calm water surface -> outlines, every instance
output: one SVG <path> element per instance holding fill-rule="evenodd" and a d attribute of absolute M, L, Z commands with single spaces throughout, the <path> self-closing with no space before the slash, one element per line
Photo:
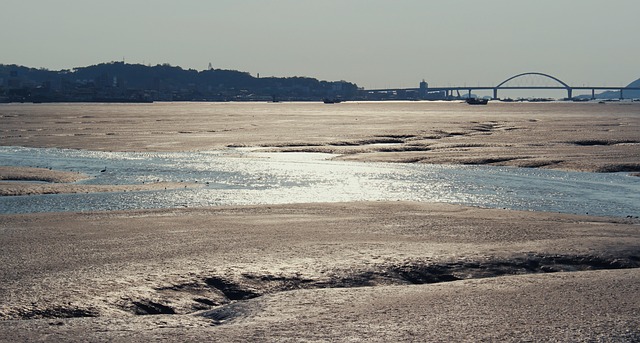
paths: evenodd
<path fill-rule="evenodd" d="M 136 184 L 161 181 L 180 182 L 196 182 L 207 185 L 201 188 L 151 191 L 0 197 L 0 213 L 25 213 L 36 212 L 113 210 L 259 204 L 392 200 L 403 200 L 459 204 L 485 207 L 626 217 L 640 215 L 640 178 L 623 173 L 608 174 L 568 172 L 548 170 L 479 166 L 446 166 L 415 164 L 364 163 L 331 161 L 331 155 L 303 153 L 263 153 L 232 149 L 223 151 L 167 153 L 118 153 L 75 150 L 10 147 L 0 147 L 0 157 L 3 165 L 40 167 L 81 172 L 92 176 L 79 184 Z"/>

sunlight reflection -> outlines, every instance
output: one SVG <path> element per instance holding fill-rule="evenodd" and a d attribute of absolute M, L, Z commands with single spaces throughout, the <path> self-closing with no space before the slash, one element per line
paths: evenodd
<path fill-rule="evenodd" d="M 0 155 L 5 165 L 41 167 L 82 172 L 92 177 L 78 183 L 90 185 L 122 185 L 161 182 L 183 182 L 187 184 L 198 184 L 203 187 L 149 191 L 0 197 L 1 213 L 67 211 L 111 210 L 232 205 L 398 200 L 432 202 L 443 202 L 476 206 L 573 213 L 585 213 L 616 216 L 637 215 L 640 211 L 640 179 L 617 174 L 575 173 L 549 170 L 472 166 L 449 166 L 418 164 L 361 163 L 330 160 L 336 155 L 311 153 L 270 153 L 231 149 L 222 151 L 171 153 L 116 153 L 73 150 L 0 147 Z"/>

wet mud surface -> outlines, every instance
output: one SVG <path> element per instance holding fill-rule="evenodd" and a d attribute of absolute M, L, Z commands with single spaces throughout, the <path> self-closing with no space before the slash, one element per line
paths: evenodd
<path fill-rule="evenodd" d="M 365 327 L 393 319 L 373 340 L 410 340 L 397 325 L 422 336 L 426 334 L 419 318 L 439 310 L 444 321 L 447 306 L 454 312 L 460 311 L 459 297 L 468 297 L 471 302 L 455 321 L 439 324 L 437 331 L 452 334 L 459 330 L 458 324 L 475 322 L 465 315 L 500 308 L 506 298 L 523 311 L 533 305 L 540 307 L 537 327 L 519 322 L 527 313 L 514 314 L 509 325 L 536 333 L 557 321 L 554 316 L 564 299 L 546 298 L 544 292 L 564 290 L 564 298 L 589 297 L 582 319 L 575 317 L 567 332 L 592 338 L 606 327 L 611 337 L 639 334 L 630 328 L 635 300 L 627 294 L 637 288 L 640 259 L 638 222 L 633 219 L 609 218 L 481 209 L 449 205 L 396 202 L 231 207 L 198 209 L 61 214 L 6 215 L 0 226 L 3 251 L 0 294 L 5 300 L 0 307 L 0 325 L 12 339 L 32 340 L 48 336 L 68 340 L 127 340 L 120 333 L 129 332 L 137 339 L 185 340 L 190 338 L 223 337 L 231 341 L 268 337 L 275 342 L 292 336 L 301 339 L 336 339 L 340 333 L 321 329 L 325 320 L 338 330 L 349 330 L 343 325 L 355 325 L 354 337 L 365 338 Z M 415 307 L 433 296 L 451 301 L 450 305 Z M 489 337 L 512 334 L 521 339 L 524 334 L 502 332 L 498 327 Z M 593 309 L 595 298 L 608 302 Z M 496 296 L 485 303 L 476 300 L 489 295 Z M 456 301 L 448 295 L 451 289 L 458 291 Z M 528 290 L 531 282 L 543 284 Z M 395 313 L 391 319 L 383 313 Z M 299 325 L 314 327 L 302 330 Z"/>
<path fill-rule="evenodd" d="M 233 304 L 271 294 L 295 290 L 311 290 L 335 288 L 350 288 L 401 285 L 420 285 L 504 276 L 546 273 L 628 269 L 640 267 L 640 255 L 610 257 L 590 256 L 570 256 L 554 255 L 546 256 L 531 254 L 531 255 L 502 260 L 492 259 L 481 261 L 466 260 L 452 263 L 431 263 L 424 261 L 408 261 L 398 265 L 367 266 L 354 266 L 346 270 L 331 270 L 320 276 L 284 275 L 243 273 L 239 275 L 211 276 L 197 276 L 177 284 L 152 288 L 152 293 L 146 298 L 132 298 L 126 301 L 110 299 L 114 310 L 137 315 L 176 315 L 197 314 L 213 319 L 218 324 L 241 314 L 233 313 Z M 80 305 L 67 306 L 57 305 L 43 308 L 41 304 L 32 304 L 31 308 L 5 309 L 1 320 L 20 320 L 95 317 L 108 316 L 113 311 L 108 311 L 104 314 L 96 308 L 89 306 L 84 308 Z"/>
<path fill-rule="evenodd" d="M 280 151 L 301 151 L 337 153 L 350 160 L 442 164 L 484 164 L 599 172 L 640 171 L 637 155 L 639 143 L 640 103 L 622 103 L 605 106 L 589 103 L 548 103 L 544 104 L 506 103 L 492 103 L 481 108 L 453 102 L 346 103 L 335 106 L 313 103 L 248 104 L 238 103 L 212 103 L 128 105 L 73 104 L 0 106 L 0 118 L 3 123 L 0 136 L 3 146 L 52 147 L 108 151 L 183 151 L 218 150 L 230 147 L 263 147 Z"/>

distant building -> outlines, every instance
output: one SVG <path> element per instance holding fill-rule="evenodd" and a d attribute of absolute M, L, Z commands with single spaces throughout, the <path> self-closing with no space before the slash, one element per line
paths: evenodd
<path fill-rule="evenodd" d="M 420 98 L 425 99 L 427 98 L 427 94 L 428 84 L 424 79 L 420 82 L 419 87 L 419 94 Z"/>

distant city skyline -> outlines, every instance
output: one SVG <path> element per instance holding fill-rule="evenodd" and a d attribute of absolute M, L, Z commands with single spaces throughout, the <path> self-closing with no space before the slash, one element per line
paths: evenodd
<path fill-rule="evenodd" d="M 383 1 L 378 0 L 322 1 L 279 0 L 271 1 L 194 0 L 179 2 L 168 1 L 114 0 L 108 2 L 88 0 L 4 0 L 0 14 L 0 64 L 15 64 L 59 70 L 113 61 L 156 65 L 164 63 L 203 71 L 211 63 L 214 68 L 240 70 L 263 76 L 307 76 L 325 80 L 346 80 L 367 88 L 416 87 L 423 78 L 433 86 L 464 85 L 494 85 L 515 74 L 534 71 L 551 74 L 574 86 L 594 84 L 622 87 L 640 77 L 638 33 L 640 29 L 640 0 L 613 0 L 608 2 L 589 0 L 532 0 L 510 1 L 506 0 L 431 2 L 417 0 Z"/>

